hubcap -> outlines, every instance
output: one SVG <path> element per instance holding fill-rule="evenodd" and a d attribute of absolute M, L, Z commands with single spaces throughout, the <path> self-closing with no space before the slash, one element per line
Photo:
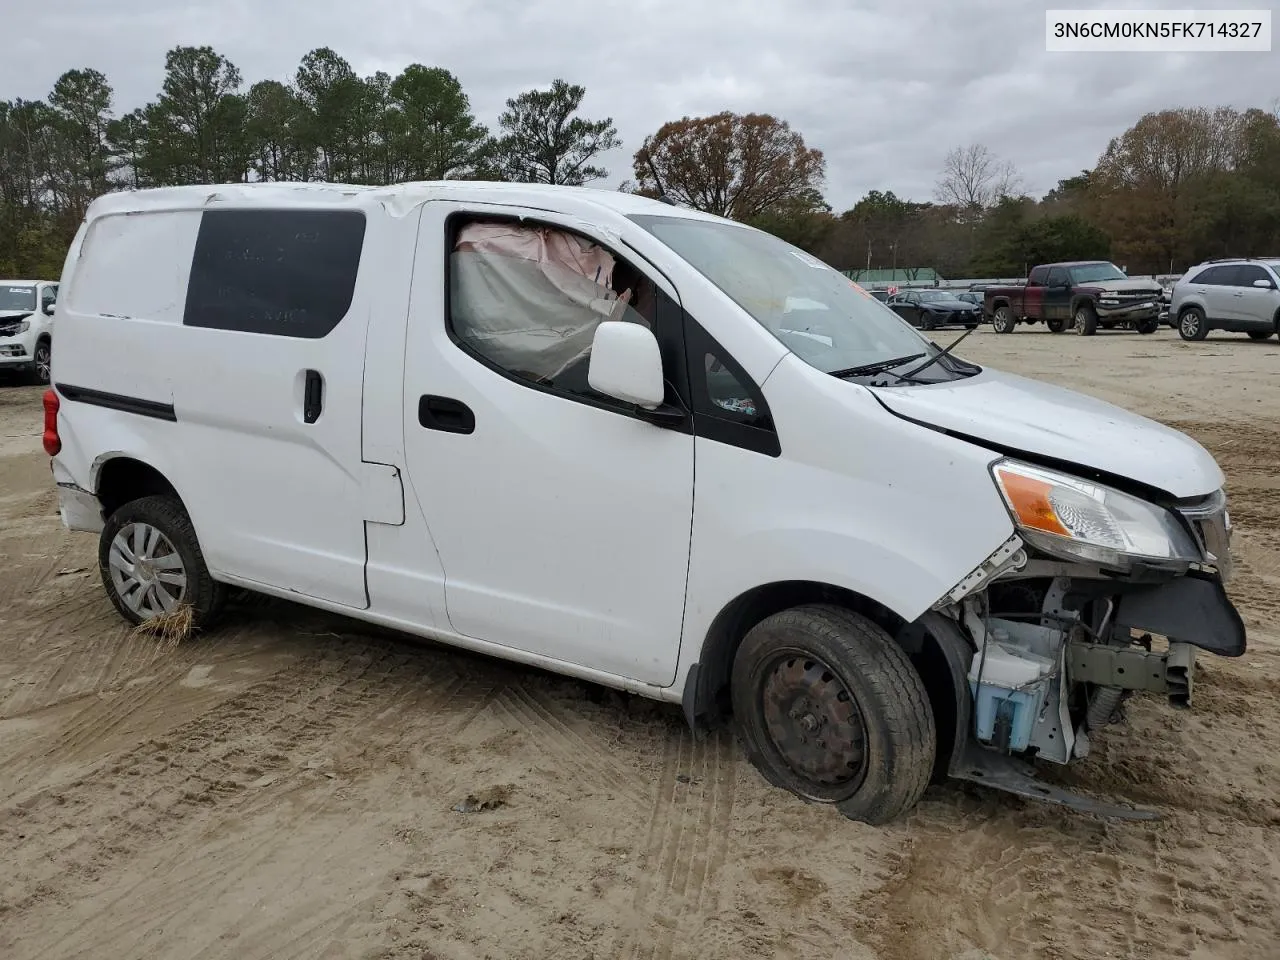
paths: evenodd
<path fill-rule="evenodd" d="M 185 597 L 187 578 L 181 558 L 169 539 L 158 529 L 146 523 L 130 523 L 121 528 L 112 540 L 109 551 L 108 564 L 113 585 L 122 602 L 132 611 L 144 619 L 149 619 L 171 610 Z"/>
<path fill-rule="evenodd" d="M 1076 333 L 1083 334 L 1086 324 L 1086 318 L 1084 312 L 1077 312 L 1074 318 L 1074 329 Z"/>
<path fill-rule="evenodd" d="M 51 356 L 49 348 L 41 345 L 35 352 L 34 360 L 37 376 L 43 381 L 47 382 L 50 378 L 51 364 Z"/>
<path fill-rule="evenodd" d="M 1185 315 L 1182 319 L 1181 324 L 1182 332 L 1187 336 L 1194 336 L 1198 326 L 1198 319 L 1194 313 Z"/>
<path fill-rule="evenodd" d="M 858 784 L 866 771 L 866 731 L 860 712 L 844 683 L 822 662 L 800 653 L 788 653 L 777 658 L 765 674 L 761 693 L 766 730 L 777 751 L 794 772 L 809 781 L 821 794 Z M 832 799 L 827 796 L 818 796 L 813 799 Z"/>

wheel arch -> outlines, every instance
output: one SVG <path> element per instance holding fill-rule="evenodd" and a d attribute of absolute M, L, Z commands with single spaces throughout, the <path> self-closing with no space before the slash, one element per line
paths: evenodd
<path fill-rule="evenodd" d="M 175 486 L 164 473 L 151 464 L 125 453 L 105 454 L 94 463 L 92 471 L 93 491 L 102 505 L 104 516 L 108 517 L 117 509 L 127 503 L 150 495 L 167 495 L 175 497 L 185 506 L 183 499 Z"/>

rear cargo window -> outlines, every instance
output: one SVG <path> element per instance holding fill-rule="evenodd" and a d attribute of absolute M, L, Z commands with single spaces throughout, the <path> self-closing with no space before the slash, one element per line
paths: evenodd
<path fill-rule="evenodd" d="M 365 217 L 358 211 L 272 210 L 213 210 L 204 212 L 194 252 L 184 315 L 185 325 L 279 336 L 318 339 L 330 333 L 348 312 L 352 301 L 365 230 Z"/>

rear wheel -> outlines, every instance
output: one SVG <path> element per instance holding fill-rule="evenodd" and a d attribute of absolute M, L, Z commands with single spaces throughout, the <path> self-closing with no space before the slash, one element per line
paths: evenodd
<path fill-rule="evenodd" d="M 1266 340 L 1271 337 L 1274 333 L 1267 331 L 1249 331 L 1247 336 L 1256 341 Z"/>
<path fill-rule="evenodd" d="M 1046 325 L 1050 332 L 1056 334 L 1063 332 L 1066 325 L 1066 321 L 1061 319 L 1046 320 Z"/>
<path fill-rule="evenodd" d="M 1005 334 L 1013 332 L 1016 326 L 1017 321 L 1010 307 L 1006 306 L 1000 306 L 995 310 L 992 321 L 993 328 L 996 333 Z"/>
<path fill-rule="evenodd" d="M 853 612 L 833 606 L 813 605 L 789 609 L 765 619 L 748 633 L 734 659 L 731 694 L 736 726 L 750 760 L 768 781 L 809 801 L 835 805 L 846 817 L 875 824 L 888 822 L 915 806 L 930 780 L 936 751 L 934 717 L 923 682 L 903 650 L 876 624 Z"/>
<path fill-rule="evenodd" d="M 1098 325 L 1098 318 L 1096 312 L 1091 304 L 1085 303 L 1076 308 L 1073 317 L 1073 331 L 1079 336 L 1091 336 L 1096 333 Z"/>
<path fill-rule="evenodd" d="M 188 515 L 177 497 L 163 495 L 146 497 L 125 503 L 109 517 L 99 538 L 99 569 L 105 590 L 122 617 L 135 624 L 172 612 L 184 604 L 191 607 L 193 630 L 213 624 L 225 603 L 225 587 L 212 579 Z"/>
<path fill-rule="evenodd" d="M 1209 331 L 1204 312 L 1198 307 L 1189 307 L 1179 315 L 1178 328 L 1180 336 L 1187 341 L 1200 341 L 1206 338 Z"/>
<path fill-rule="evenodd" d="M 1155 317 L 1146 320 L 1140 321 L 1135 325 L 1137 332 L 1144 335 L 1148 335 L 1154 333 L 1159 329 L 1160 323 L 1159 318 Z"/>

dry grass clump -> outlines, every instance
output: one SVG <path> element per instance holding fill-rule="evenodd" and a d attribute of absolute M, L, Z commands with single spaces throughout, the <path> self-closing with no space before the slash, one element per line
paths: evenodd
<path fill-rule="evenodd" d="M 152 618 L 142 621 L 134 627 L 133 634 L 154 636 L 164 648 L 175 647 L 190 637 L 194 627 L 194 613 L 191 605 L 184 603 L 176 606 L 171 610 Z"/>

